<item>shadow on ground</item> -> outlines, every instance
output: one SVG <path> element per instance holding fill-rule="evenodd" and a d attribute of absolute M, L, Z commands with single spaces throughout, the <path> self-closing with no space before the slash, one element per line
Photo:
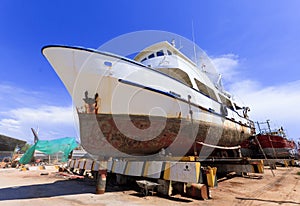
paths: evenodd
<path fill-rule="evenodd" d="M 173 201 L 174 201 L 174 204 L 180 202 L 184 203 L 188 203 L 193 202 L 192 200 L 188 199 L 183 199 L 186 198 L 190 198 L 192 197 L 184 196 L 177 197 L 171 196 L 161 195 L 156 193 L 155 196 L 156 196 L 166 199 Z M 146 196 L 140 193 L 141 192 L 137 192 L 129 195 L 133 196 L 143 198 Z M 151 196 L 150 194 L 149 196 Z"/>
<path fill-rule="evenodd" d="M 95 181 L 83 180 L 59 180 L 52 183 L 40 184 L 22 186 L 18 186 L 5 188 L 0 188 L 0 201 L 9 200 L 26 199 L 39 198 L 43 198 L 61 196 L 68 195 L 85 194 L 89 193 L 94 195 L 96 190 L 96 185 Z M 110 192 L 123 191 L 129 190 L 131 188 L 125 187 L 121 187 L 109 184 L 108 184 L 106 188 L 106 192 Z"/>
<path fill-rule="evenodd" d="M 300 202 L 291 201 L 287 200 L 283 201 L 272 200 L 264 199 L 252 198 L 248 198 L 236 197 L 236 199 L 246 201 L 246 200 L 251 201 L 256 201 L 267 202 L 271 203 L 284 204 L 293 204 L 300 205 Z"/>
<path fill-rule="evenodd" d="M 95 191 L 95 186 L 87 185 L 83 183 L 85 182 L 80 182 L 75 180 L 71 180 L 67 181 L 63 180 L 60 180 L 53 183 L 41 184 L 22 186 L 20 186 L 5 188 L 0 189 L 0 201 L 7 200 L 25 199 L 49 197 L 67 195 L 71 195 L 87 193 L 94 193 Z"/>

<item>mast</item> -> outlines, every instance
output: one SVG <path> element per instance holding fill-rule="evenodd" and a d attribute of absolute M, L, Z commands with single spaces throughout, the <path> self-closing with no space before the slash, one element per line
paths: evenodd
<path fill-rule="evenodd" d="M 266 120 L 266 122 L 268 126 L 269 131 L 271 134 L 270 122 L 269 124 L 270 120 Z"/>
<path fill-rule="evenodd" d="M 259 122 L 258 121 L 256 122 L 259 130 L 260 135 L 261 134 L 261 130 Z"/>
<path fill-rule="evenodd" d="M 193 19 L 192 21 L 192 31 L 193 45 L 194 53 L 195 63 L 197 66 L 197 60 L 196 51 L 195 36 L 194 32 L 194 28 Z"/>

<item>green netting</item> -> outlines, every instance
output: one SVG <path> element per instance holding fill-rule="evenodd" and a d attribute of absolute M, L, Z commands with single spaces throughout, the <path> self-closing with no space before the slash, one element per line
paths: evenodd
<path fill-rule="evenodd" d="M 22 164 L 26 164 L 30 162 L 34 154 L 35 148 L 36 148 L 36 144 L 35 144 L 29 148 L 24 155 L 20 158 L 19 162 Z"/>
<path fill-rule="evenodd" d="M 66 162 L 68 160 L 68 156 L 72 150 L 76 148 L 78 145 L 75 140 L 75 139 L 70 137 L 66 137 L 64 138 L 52 140 L 38 140 L 32 147 L 28 149 L 24 155 L 21 158 L 19 162 L 22 164 L 26 164 L 29 163 L 33 156 L 35 150 L 41 151 L 42 152 L 48 155 L 50 155 L 54 154 L 58 152 L 62 152 L 63 153 L 62 162 Z"/>

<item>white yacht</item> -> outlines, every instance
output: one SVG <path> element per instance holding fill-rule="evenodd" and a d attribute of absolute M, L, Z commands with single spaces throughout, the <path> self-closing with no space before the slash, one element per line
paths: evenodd
<path fill-rule="evenodd" d="M 45 46 L 42 51 L 66 87 L 72 98 L 78 112 L 81 143 L 85 150 L 91 154 L 108 157 L 115 156 L 151 155 L 163 152 L 174 156 L 199 154 L 202 147 L 201 142 L 215 145 L 228 147 L 237 145 L 254 134 L 255 130 L 253 122 L 247 117 L 248 107 L 238 106 L 233 100 L 232 96 L 220 86 L 220 79 L 213 81 L 205 69 L 205 63 L 201 68 L 171 43 L 165 41 L 154 44 L 142 50 L 132 59 L 114 54 L 86 48 L 66 46 Z"/>

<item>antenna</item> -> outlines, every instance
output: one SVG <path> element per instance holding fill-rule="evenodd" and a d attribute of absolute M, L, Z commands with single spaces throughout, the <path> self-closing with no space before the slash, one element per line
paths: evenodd
<path fill-rule="evenodd" d="M 195 41 L 194 28 L 194 24 L 192 19 L 192 35 L 193 43 L 194 49 L 193 47 L 194 51 L 195 63 L 197 65 L 196 49 Z"/>
<path fill-rule="evenodd" d="M 181 41 L 181 39 L 179 39 L 179 46 L 178 50 L 181 50 L 183 47 Z"/>
<path fill-rule="evenodd" d="M 175 45 L 175 39 L 172 39 L 171 43 L 173 47 L 177 47 Z"/>

